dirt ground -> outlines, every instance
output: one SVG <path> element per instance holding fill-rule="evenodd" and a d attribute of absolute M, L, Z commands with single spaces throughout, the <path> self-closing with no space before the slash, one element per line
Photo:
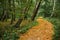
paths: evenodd
<path fill-rule="evenodd" d="M 35 26 L 28 30 L 25 34 L 21 35 L 19 39 L 17 40 L 52 40 L 52 37 L 54 33 L 53 29 L 53 25 L 49 22 L 48 21 L 43 19 L 44 18 L 38 18 L 37 21 L 39 24 Z"/>

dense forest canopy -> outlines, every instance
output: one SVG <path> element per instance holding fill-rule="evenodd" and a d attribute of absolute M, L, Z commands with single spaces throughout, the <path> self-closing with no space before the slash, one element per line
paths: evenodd
<path fill-rule="evenodd" d="M 32 12 L 36 10 L 34 10 L 35 8 L 35 6 L 37 6 L 39 2 L 39 1 L 42 3 L 40 3 L 41 7 L 40 5 L 38 12 L 39 14 L 37 15 L 44 15 L 44 17 L 50 17 L 55 16 L 53 17 L 58 17 L 59 14 L 60 16 L 59 11 L 60 13 L 59 8 L 60 10 L 59 6 L 60 8 L 59 2 L 60 4 L 59 0 L 43 0 L 41 1 L 41 0 L 0 0 L 0 6 L 1 4 L 0 9 L 0 13 L 1 17 L 0 15 L 0 20 L 4 20 L 3 21 L 6 19 L 10 19 L 11 18 L 13 20 L 15 20 L 15 18 L 19 18 L 23 16 L 24 15 L 26 15 L 24 16 L 28 18 L 31 17 L 34 13 Z"/>

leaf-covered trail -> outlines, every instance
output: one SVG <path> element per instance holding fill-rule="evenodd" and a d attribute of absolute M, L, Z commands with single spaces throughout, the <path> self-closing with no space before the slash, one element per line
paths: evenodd
<path fill-rule="evenodd" d="M 52 40 L 52 36 L 54 33 L 53 29 L 53 25 L 49 22 L 41 18 L 37 19 L 37 20 L 39 24 L 35 26 L 28 30 L 25 34 L 21 35 L 19 39 L 17 40 Z"/>

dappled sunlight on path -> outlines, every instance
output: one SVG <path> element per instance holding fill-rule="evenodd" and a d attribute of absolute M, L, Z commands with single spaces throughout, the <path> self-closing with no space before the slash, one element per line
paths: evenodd
<path fill-rule="evenodd" d="M 17 40 L 52 40 L 52 35 L 54 34 L 53 29 L 53 25 L 49 22 L 43 19 L 44 18 L 41 18 L 37 19 L 37 20 L 39 24 L 33 27 L 27 31 L 27 32 L 20 36 L 21 37 Z"/>

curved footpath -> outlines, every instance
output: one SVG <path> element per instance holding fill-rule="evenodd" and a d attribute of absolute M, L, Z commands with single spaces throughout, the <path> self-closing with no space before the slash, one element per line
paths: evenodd
<path fill-rule="evenodd" d="M 53 29 L 53 25 L 49 22 L 45 20 L 42 18 L 38 18 L 37 21 L 39 24 L 35 26 L 28 30 L 25 34 L 21 35 L 19 39 L 17 40 L 52 40 L 52 36 L 54 33 Z"/>

